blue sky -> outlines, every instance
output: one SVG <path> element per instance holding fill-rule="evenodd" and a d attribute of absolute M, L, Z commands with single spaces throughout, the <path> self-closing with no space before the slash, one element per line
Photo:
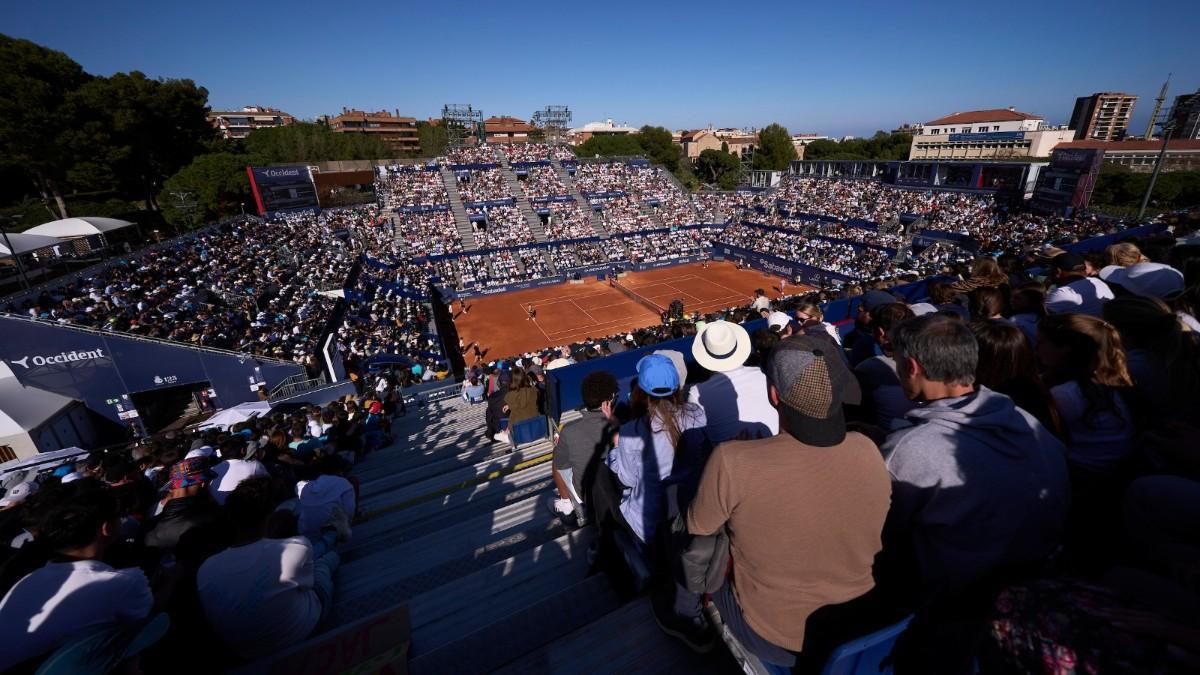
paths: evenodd
<path fill-rule="evenodd" d="M 0 31 L 64 51 L 94 74 L 139 70 L 156 77 L 189 77 L 208 89 L 215 109 L 257 104 L 279 107 L 303 119 L 340 111 L 342 106 L 393 110 L 419 117 L 438 116 L 443 103 L 472 103 L 486 113 L 526 116 L 550 103 L 570 106 L 576 124 L 609 117 L 635 125 L 649 123 L 670 127 L 759 126 L 778 121 L 794 132 L 861 135 L 962 110 L 1007 106 L 1044 115 L 1050 123 L 1067 123 L 1075 97 L 1107 89 L 1140 95 L 1132 128 L 1142 132 L 1164 77 L 1173 71 L 1171 96 L 1200 88 L 1200 15 L 1191 2 L 1104 2 L 996 3 L 823 2 L 557 2 L 368 2 L 72 1 L 7 2 L 0 6 Z"/>

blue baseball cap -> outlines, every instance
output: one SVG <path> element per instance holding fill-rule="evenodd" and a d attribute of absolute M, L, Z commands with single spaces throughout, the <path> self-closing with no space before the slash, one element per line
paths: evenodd
<path fill-rule="evenodd" d="M 639 360 L 636 367 L 638 379 L 638 386 L 649 395 L 658 398 L 668 397 L 680 387 L 679 375 L 671 359 L 661 354 L 650 354 Z"/>

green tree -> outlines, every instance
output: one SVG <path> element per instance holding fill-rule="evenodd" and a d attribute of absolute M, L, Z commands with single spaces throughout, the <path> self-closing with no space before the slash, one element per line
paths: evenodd
<path fill-rule="evenodd" d="M 323 125 L 308 123 L 297 123 L 282 127 L 266 128 L 253 130 L 245 139 L 246 152 L 254 157 L 256 163 L 266 164 L 375 159 L 390 158 L 396 153 L 378 137 L 362 133 L 336 133 Z"/>
<path fill-rule="evenodd" d="M 223 152 L 199 155 L 193 161 L 166 180 L 158 197 L 165 218 L 173 224 L 180 225 L 187 223 L 194 224 L 201 223 L 240 212 L 242 204 L 250 205 L 252 198 L 246 166 L 251 163 L 249 156 Z M 196 202 L 196 210 L 190 214 L 180 211 L 176 193 L 188 193 L 190 199 Z"/>
<path fill-rule="evenodd" d="M 25 174 L 38 192 L 42 203 L 52 216 L 68 217 L 68 210 L 63 195 L 67 188 L 67 175 L 73 164 L 73 155 L 64 134 L 76 124 L 66 103 L 69 95 L 90 79 L 79 65 L 63 53 L 42 47 L 32 42 L 0 35 L 0 112 L 0 166 L 15 168 Z"/>
<path fill-rule="evenodd" d="M 663 127 L 645 125 L 639 130 L 638 141 L 642 148 L 645 155 L 653 162 L 661 165 L 673 173 L 679 169 L 682 148 L 674 143 L 671 132 Z"/>
<path fill-rule="evenodd" d="M 605 157 L 639 155 L 645 152 L 637 136 L 621 134 L 623 135 L 601 135 L 593 136 L 583 143 L 575 146 L 574 150 L 577 156 L 584 158 L 598 156 Z"/>
<path fill-rule="evenodd" d="M 753 163 L 753 168 L 757 170 L 787 170 L 790 162 L 798 157 L 789 133 L 786 128 L 778 124 L 771 124 L 759 132 L 759 142 L 754 154 Z"/>
<path fill-rule="evenodd" d="M 878 130 L 870 139 L 849 139 L 845 141 L 820 140 L 812 142 L 805 147 L 804 159 L 809 160 L 907 160 L 912 138 L 908 133 L 889 133 Z"/>
<path fill-rule="evenodd" d="M 720 183 L 724 186 L 728 181 L 725 176 L 732 174 L 734 187 L 736 186 L 737 176 L 740 165 L 739 159 L 730 153 L 708 149 L 701 152 L 695 163 L 696 172 L 699 178 L 707 183 Z"/>
<path fill-rule="evenodd" d="M 422 157 L 436 157 L 444 154 L 447 146 L 447 135 L 445 127 L 440 124 L 432 124 L 420 120 L 417 125 Z"/>
<path fill-rule="evenodd" d="M 73 137 L 76 156 L 82 161 L 91 161 L 110 170 L 116 187 L 124 194 L 144 199 L 148 209 L 157 210 L 156 196 L 164 180 L 188 164 L 204 150 L 215 134 L 206 117 L 208 91 L 187 79 L 153 79 L 138 71 L 90 79 L 71 96 L 69 103 L 77 113 L 79 131 Z"/>

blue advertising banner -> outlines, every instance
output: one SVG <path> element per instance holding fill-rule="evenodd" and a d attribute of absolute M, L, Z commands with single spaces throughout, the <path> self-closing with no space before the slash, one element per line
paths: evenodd
<path fill-rule="evenodd" d="M 551 166 L 551 163 L 547 160 L 535 160 L 537 161 L 510 162 L 510 166 L 514 169 L 526 169 L 536 167 Z"/>
<path fill-rule="evenodd" d="M 494 163 L 453 164 L 450 165 L 451 170 L 457 172 L 479 170 L 486 170 L 500 168 L 501 164 L 492 162 Z"/>
<path fill-rule="evenodd" d="M 971 251 L 978 251 L 982 244 L 968 235 L 960 233 L 948 232 L 928 229 L 924 229 L 913 239 L 914 245 L 927 246 L 937 242 L 948 242 Z"/>
<path fill-rule="evenodd" d="M 434 204 L 432 205 L 416 205 L 399 207 L 395 209 L 397 212 L 404 213 L 426 213 L 440 211 L 446 211 L 450 210 L 449 204 Z"/>
<path fill-rule="evenodd" d="M 209 380 L 198 352 L 159 343 L 116 340 L 109 340 L 108 345 L 128 392 L 137 392 Z"/>
<path fill-rule="evenodd" d="M 549 277 L 541 278 L 519 283 L 483 288 L 467 288 L 460 291 L 450 287 L 441 287 L 443 297 L 447 300 L 494 295 L 517 291 L 556 285 L 563 283 L 567 280 L 562 274 Z"/>
<path fill-rule="evenodd" d="M 423 165 L 401 165 L 394 167 L 380 167 L 385 174 L 427 172 L 440 171 L 440 166 L 434 163 Z"/>
<path fill-rule="evenodd" d="M 785 276 L 791 279 L 799 277 L 803 283 L 819 287 L 824 286 L 829 280 L 846 281 L 854 281 L 851 277 L 788 260 L 779 257 L 718 242 L 714 249 L 714 255 L 737 260 L 762 271 Z"/>
<path fill-rule="evenodd" d="M 581 194 L 588 200 L 599 199 L 601 200 L 626 196 L 626 192 L 622 190 L 618 190 L 601 192 L 589 192 L 581 190 Z"/>
<path fill-rule="evenodd" d="M 304 165 L 257 167 L 248 166 L 247 171 L 258 209 L 259 215 L 304 208 L 318 208 L 319 205 L 313 180 L 308 166 Z"/>
<path fill-rule="evenodd" d="M 561 203 L 574 202 L 575 198 L 570 195 L 555 195 L 557 196 L 537 197 L 533 197 L 529 199 L 530 203 L 534 205 L 540 205 L 547 204 L 551 202 L 557 202 Z"/>
<path fill-rule="evenodd" d="M 0 316 L 0 353 L 22 385 L 42 389 L 82 401 L 95 412 L 118 423 L 125 423 L 119 415 L 132 410 L 118 411 L 111 401 L 137 393 L 180 385 L 207 381 L 217 394 L 220 406 L 225 407 L 258 399 L 258 388 L 272 386 L 290 376 L 305 373 L 301 365 L 261 360 L 249 355 L 213 351 L 112 333 L 102 333 L 8 316 Z"/>
<path fill-rule="evenodd" d="M 563 270 L 573 275 L 586 276 L 603 273 L 607 275 L 615 266 L 620 266 L 621 261 L 608 263 L 588 265 L 584 266 L 567 268 Z"/>
<path fill-rule="evenodd" d="M 635 263 L 629 266 L 631 270 L 638 271 L 642 271 L 656 269 L 697 262 L 707 258 L 708 256 L 704 254 L 697 254 L 643 263 Z"/>
<path fill-rule="evenodd" d="M 481 201 L 473 202 L 464 202 L 464 207 L 469 208 L 487 208 L 499 206 L 511 206 L 515 204 L 515 200 L 511 197 L 506 199 Z"/>
<path fill-rule="evenodd" d="M 1025 135 L 1024 131 L 1015 131 L 1011 132 L 964 133 L 949 134 L 949 142 L 983 142 L 1006 141 L 1019 141 L 1024 139 Z"/>

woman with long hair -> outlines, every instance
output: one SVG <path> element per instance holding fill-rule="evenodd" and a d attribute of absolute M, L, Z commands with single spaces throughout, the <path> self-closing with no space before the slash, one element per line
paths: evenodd
<path fill-rule="evenodd" d="M 1062 426 L 1057 407 L 1049 391 L 1037 374 L 1037 358 L 1032 345 L 1019 327 L 1002 320 L 973 321 L 971 328 L 976 337 L 979 348 L 979 356 L 975 380 L 977 384 L 1008 396 L 1021 408 L 1032 415 L 1055 436 L 1063 438 Z"/>
<path fill-rule="evenodd" d="M 530 378 L 523 368 L 514 368 L 511 373 L 511 380 L 504 396 L 504 402 L 503 411 L 508 414 L 509 429 L 519 422 L 538 416 L 538 390 L 533 386 Z"/>
<path fill-rule="evenodd" d="M 1031 345 L 1036 348 L 1037 340 L 1037 326 L 1048 314 L 1045 304 L 1046 291 L 1044 286 L 1036 282 L 1022 285 L 1012 291 L 1009 300 L 1009 320 L 1021 330 L 1029 340 Z"/>
<path fill-rule="evenodd" d="M 1107 472 L 1132 451 L 1136 427 L 1131 408 L 1126 399 L 1133 392 L 1133 380 L 1129 373 L 1120 335 L 1110 323 L 1093 316 L 1081 314 L 1052 314 L 1040 323 L 1037 352 L 1045 373 L 1045 380 L 1058 407 L 1067 436 L 1068 459 L 1074 466 L 1099 473 Z"/>
<path fill-rule="evenodd" d="M 686 402 L 677 370 L 669 357 L 659 354 L 650 354 L 637 363 L 637 377 L 631 389 L 631 419 L 620 427 L 615 448 L 605 461 L 623 488 L 620 495 L 619 510 L 624 522 L 640 541 L 649 542 L 658 526 L 669 517 L 676 508 L 685 508 L 695 490 L 708 453 L 704 432 L 707 421 L 702 406 Z M 667 489 L 668 483 L 677 489 L 673 491 Z"/>
<path fill-rule="evenodd" d="M 979 256 L 974 259 L 971 264 L 968 278 L 952 283 L 949 288 L 956 292 L 965 293 L 984 287 L 996 288 L 1008 285 L 1008 275 L 1003 272 L 995 258 L 988 256 Z"/>
<path fill-rule="evenodd" d="M 1200 348 L 1184 330 L 1178 317 L 1164 301 L 1146 296 L 1124 295 L 1107 302 L 1103 309 L 1104 319 L 1112 323 L 1121 336 L 1126 353 L 1127 365 L 1141 399 L 1145 401 L 1150 415 L 1157 422 L 1172 420 L 1193 422 L 1200 411 Z"/>
<path fill-rule="evenodd" d="M 1002 319 L 1006 309 L 1007 300 L 1005 291 L 1007 286 L 1002 287 L 980 287 L 973 290 L 968 294 L 968 307 L 972 320 Z"/>
<path fill-rule="evenodd" d="M 1136 244 L 1129 242 L 1120 242 L 1108 246 L 1105 250 L 1105 260 L 1108 265 L 1114 265 L 1122 267 L 1128 267 L 1138 263 L 1151 261 L 1141 251 Z"/>

